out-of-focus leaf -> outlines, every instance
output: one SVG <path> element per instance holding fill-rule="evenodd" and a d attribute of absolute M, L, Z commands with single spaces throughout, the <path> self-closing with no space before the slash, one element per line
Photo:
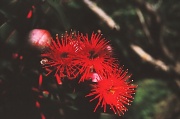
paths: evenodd
<path fill-rule="evenodd" d="M 77 107 L 73 106 L 67 106 L 68 108 L 72 110 L 77 111 L 79 110 Z"/>
<path fill-rule="evenodd" d="M 31 1 L 27 0 L 3 0 L 1 1 L 0 2 L 0 12 L 3 13 L 6 18 L 11 19 L 17 19 L 22 18 L 22 19 L 26 18 L 26 17 L 34 2 L 30 0 Z"/>
<path fill-rule="evenodd" d="M 63 26 L 65 30 L 69 29 L 69 25 L 68 20 L 67 20 L 63 10 L 62 7 L 61 3 L 60 5 L 60 0 L 47 0 L 47 2 L 52 9 L 56 12 L 56 15 L 60 23 L 62 23 L 62 27 Z"/>
<path fill-rule="evenodd" d="M 5 23 L 1 25 L 0 30 L 0 39 L 3 40 L 1 41 L 10 45 L 16 45 L 17 44 L 18 36 L 18 31 L 12 26 L 7 22 L 5 22 Z"/>
<path fill-rule="evenodd" d="M 98 119 L 118 119 L 119 117 L 117 115 L 105 113 L 101 113 L 100 116 L 100 118 Z"/>
<path fill-rule="evenodd" d="M 69 2 L 68 1 L 68 6 L 72 8 L 77 9 L 78 9 L 82 7 L 78 4 L 76 4 L 78 3 L 73 0 Z"/>
<path fill-rule="evenodd" d="M 141 118 L 145 119 L 149 119 L 154 117 L 156 113 L 155 110 L 155 105 L 162 101 L 163 100 L 167 98 L 167 97 L 171 92 L 169 91 L 167 86 L 166 83 L 157 79 L 146 79 L 142 81 L 137 84 L 139 85 L 136 92 L 136 94 L 135 99 L 133 105 L 134 107 L 137 111 L 134 112 L 134 119 L 138 119 Z M 138 115 L 136 114 L 139 113 Z"/>
<path fill-rule="evenodd" d="M 17 11 L 19 6 L 21 2 L 22 1 L 16 0 L 1 0 L 0 3 L 0 12 L 4 14 L 5 16 L 6 17 L 11 19 L 12 18 L 18 17 L 15 15 L 17 15 Z"/>
<path fill-rule="evenodd" d="M 77 93 L 76 93 L 67 93 L 66 95 L 69 97 L 74 100 L 74 98 L 75 100 L 78 95 Z"/>

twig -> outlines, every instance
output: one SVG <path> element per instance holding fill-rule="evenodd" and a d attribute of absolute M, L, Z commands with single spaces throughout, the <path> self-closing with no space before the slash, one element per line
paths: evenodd
<path fill-rule="evenodd" d="M 158 16 L 156 9 L 152 6 L 154 5 L 152 5 L 146 1 L 138 0 L 130 0 L 133 4 L 134 2 L 135 7 L 136 5 L 137 7 L 151 15 L 155 20 L 158 24 L 159 23 L 161 22 L 161 19 L 159 15 Z"/>
<path fill-rule="evenodd" d="M 149 43 L 151 43 L 151 45 L 153 41 L 149 30 L 146 23 L 145 24 L 145 20 L 144 17 L 140 9 L 137 8 L 136 11 L 137 15 L 139 18 L 139 20 L 142 26 L 144 32 L 148 39 Z"/>
<path fill-rule="evenodd" d="M 114 20 L 109 16 L 100 8 L 93 2 L 89 0 L 83 0 L 86 5 L 95 13 L 101 18 L 101 20 L 105 22 L 111 29 L 115 29 L 119 31 L 120 30 L 120 26 L 117 24 L 116 24 Z"/>
<path fill-rule="evenodd" d="M 155 59 L 149 54 L 146 52 L 140 47 L 136 45 L 133 44 L 129 47 L 133 48 L 131 49 L 136 52 L 143 60 L 152 64 L 158 67 L 164 71 L 169 71 L 170 69 L 163 61 Z"/>
<path fill-rule="evenodd" d="M 163 39 L 162 34 L 164 29 L 163 29 L 164 27 L 162 25 L 162 21 L 160 15 L 159 15 L 157 10 L 153 5 L 146 1 L 140 0 L 130 0 L 132 3 L 142 11 L 146 12 L 147 13 L 151 16 L 151 24 L 154 24 L 150 26 L 149 27 L 149 31 L 151 38 L 152 42 L 156 48 L 161 54 L 165 58 L 172 61 L 175 61 L 175 59 L 172 52 L 169 49 L 165 44 Z M 161 4 L 161 1 L 158 3 Z M 136 13 L 139 15 L 141 14 Z M 148 35 L 147 33 L 146 36 Z M 144 28 L 143 29 L 144 31 Z"/>

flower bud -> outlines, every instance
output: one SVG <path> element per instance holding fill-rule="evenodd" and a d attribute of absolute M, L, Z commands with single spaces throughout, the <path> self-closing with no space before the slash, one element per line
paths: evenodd
<path fill-rule="evenodd" d="M 51 42 L 51 37 L 50 33 L 46 30 L 42 29 L 32 29 L 34 30 L 30 31 L 29 36 L 29 41 L 32 46 L 39 49 L 43 49 L 49 46 Z"/>

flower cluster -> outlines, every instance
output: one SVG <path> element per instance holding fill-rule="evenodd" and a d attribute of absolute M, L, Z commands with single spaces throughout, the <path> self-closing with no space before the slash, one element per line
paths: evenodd
<path fill-rule="evenodd" d="M 54 72 L 55 77 L 59 80 L 65 77 L 69 79 L 79 78 L 80 76 L 79 83 L 88 80 L 92 80 L 93 83 L 91 91 L 86 97 L 93 97 L 90 101 L 98 99 L 98 103 L 94 110 L 95 112 L 99 106 L 103 107 L 105 113 L 108 106 L 116 113 L 120 115 L 124 113 L 127 109 L 126 105 L 130 105 L 133 99 L 133 95 L 135 92 L 136 85 L 132 85 L 130 80 L 129 82 L 130 75 L 127 75 L 128 72 L 123 70 L 122 67 L 119 67 L 117 59 L 113 57 L 113 53 L 112 48 L 108 41 L 102 37 L 102 34 L 98 33 L 94 33 L 90 36 L 78 33 L 72 33 L 68 34 L 67 32 L 59 38 L 57 34 L 56 40 L 52 40 L 50 45 L 48 49 L 41 55 L 42 59 L 41 63 L 46 70 L 48 71 L 47 75 Z"/>

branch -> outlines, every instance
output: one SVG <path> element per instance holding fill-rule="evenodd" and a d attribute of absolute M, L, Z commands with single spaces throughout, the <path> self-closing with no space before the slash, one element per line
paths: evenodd
<path fill-rule="evenodd" d="M 140 47 L 136 45 L 131 44 L 133 45 L 129 46 L 133 49 L 132 50 L 136 52 L 143 60 L 152 64 L 158 67 L 164 71 L 166 71 L 166 72 L 170 70 L 170 67 L 166 65 L 163 61 L 155 59 L 149 54 L 146 52 Z"/>
<path fill-rule="evenodd" d="M 153 41 L 151 35 L 151 34 L 146 23 L 143 15 L 140 9 L 137 8 L 136 11 L 137 15 L 139 18 L 139 20 L 142 26 L 144 32 L 148 39 L 148 41 L 151 45 Z"/>
<path fill-rule="evenodd" d="M 93 2 L 89 0 L 83 0 L 83 1 L 95 14 L 99 16 L 101 20 L 105 22 L 111 29 L 116 29 L 118 32 L 120 30 L 120 26 L 117 24 L 116 24 L 114 20 L 109 16 L 100 8 Z"/>
<path fill-rule="evenodd" d="M 160 46 L 160 47 L 167 58 L 174 62 L 176 61 L 175 57 L 168 47 L 165 43 L 164 39 L 162 37 L 159 42 Z M 164 30 L 164 29 L 163 28 L 163 30 Z"/>

